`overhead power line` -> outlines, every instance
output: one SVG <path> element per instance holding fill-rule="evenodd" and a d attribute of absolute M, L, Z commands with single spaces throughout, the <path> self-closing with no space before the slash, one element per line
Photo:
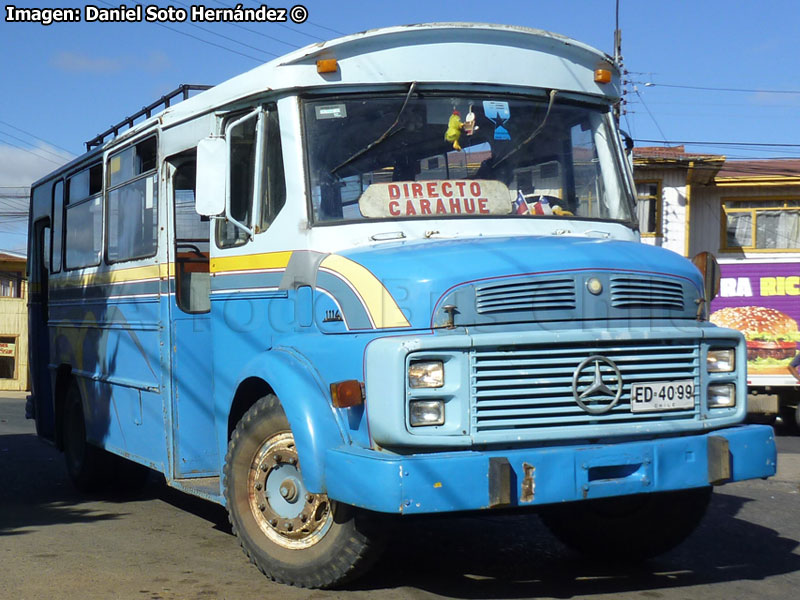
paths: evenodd
<path fill-rule="evenodd" d="M 20 145 L 6 140 L 0 140 L 3 144 L 7 144 L 17 148 L 33 155 L 41 159 L 51 163 L 55 165 L 60 166 L 67 162 L 66 157 L 62 162 L 58 162 Z"/>
<path fill-rule="evenodd" d="M 666 144 L 666 136 L 652 113 L 647 105 L 644 100 L 641 94 L 636 86 L 634 86 L 634 91 L 639 98 L 642 104 L 651 118 L 656 127 L 661 135 Z"/>
<path fill-rule="evenodd" d="M 2 120 L 0 120 L 0 123 L 17 131 L 27 135 L 33 138 L 43 142 L 53 147 L 63 151 L 67 153 L 72 156 L 73 155 L 72 151 L 62 147 L 48 140 L 44 139 L 29 132 L 19 128 L 12 124 Z"/>
<path fill-rule="evenodd" d="M 300 47 L 299 45 L 289 42 L 265 33 L 242 25 L 238 23 L 228 23 L 238 28 L 248 32 L 289 46 L 295 49 Z M 217 0 L 212 0 L 217 4 L 227 8 L 229 5 Z M 187 5 L 181 2 L 177 2 L 180 4 Z"/>
<path fill-rule="evenodd" d="M 155 24 L 174 32 L 215 47 L 255 61 L 259 63 L 263 63 L 265 59 L 256 57 L 202 38 L 180 30 L 160 22 L 155 22 Z M 104 0 L 99 0 L 100 3 L 112 8 L 117 8 L 112 4 Z"/>
<path fill-rule="evenodd" d="M 636 142 L 665 144 L 684 145 L 692 145 L 719 146 L 723 147 L 727 146 L 758 147 L 772 147 L 795 148 L 800 148 L 800 144 L 776 143 L 735 142 L 703 141 L 689 141 L 669 140 L 635 139 Z"/>
<path fill-rule="evenodd" d="M 738 92 L 741 93 L 758 93 L 781 94 L 795 94 L 800 95 L 800 90 L 786 90 L 764 89 L 733 88 L 721 87 L 697 86 L 659 83 L 651 82 L 643 82 L 644 87 L 659 87 L 685 89 L 704 91 Z"/>
<path fill-rule="evenodd" d="M 251 45 L 220 33 L 202 27 L 193 23 L 189 23 L 193 27 L 207 33 L 224 39 L 240 45 L 247 48 L 275 57 L 279 56 L 278 54 L 265 50 L 256 46 Z M 190 5 L 176 0 L 175 3 L 185 7 L 190 8 Z"/>
<path fill-rule="evenodd" d="M 57 153 L 51 151 L 44 148 L 37 148 L 38 151 L 44 152 L 58 159 L 67 160 L 68 157 L 65 157 Z M 6 136 L 27 144 L 28 142 L 22 138 L 12 134 L 5 131 L 0 131 L 0 133 Z"/>

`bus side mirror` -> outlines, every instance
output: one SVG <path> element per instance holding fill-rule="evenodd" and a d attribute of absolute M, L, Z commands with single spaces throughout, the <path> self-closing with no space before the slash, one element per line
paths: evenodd
<path fill-rule="evenodd" d="M 692 258 L 692 262 L 698 269 L 703 277 L 704 287 L 704 299 L 707 305 L 718 295 L 720 288 L 721 275 L 719 264 L 712 253 L 703 251 Z"/>
<path fill-rule="evenodd" d="M 227 143 L 223 137 L 212 137 L 201 140 L 198 145 L 197 151 L 196 199 L 195 204 L 196 212 L 200 215 L 210 217 L 218 216 L 225 212 L 227 179 L 228 157 Z"/>

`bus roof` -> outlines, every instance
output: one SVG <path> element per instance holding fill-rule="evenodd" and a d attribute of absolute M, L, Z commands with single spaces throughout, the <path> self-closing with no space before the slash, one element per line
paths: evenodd
<path fill-rule="evenodd" d="M 616 72 L 613 61 L 607 54 L 564 36 L 540 30 L 516 26 L 473 23 L 431 23 L 376 29 L 310 45 L 273 60 L 222 83 L 165 111 L 165 123 L 181 120 L 189 115 L 226 105 L 257 93 L 273 90 L 327 86 L 419 82 L 462 84 L 466 82 L 557 89 L 617 98 L 619 94 L 618 79 L 604 89 L 593 81 L 594 70 L 602 66 Z M 332 57 L 338 61 L 338 71 L 332 74 L 318 74 L 315 61 Z"/>
<path fill-rule="evenodd" d="M 159 121 L 166 127 L 205 113 L 272 91 L 338 86 L 423 83 L 461 85 L 465 83 L 555 89 L 590 95 L 614 101 L 620 97 L 619 73 L 608 55 L 587 45 L 555 33 L 518 26 L 476 23 L 427 23 L 370 30 L 307 46 L 265 63 L 165 109 L 69 163 L 68 168 L 151 127 Z M 317 72 L 316 60 L 334 58 L 339 65 L 335 73 L 321 74 Z M 598 67 L 612 71 L 612 83 L 600 84 L 594 81 L 594 72 Z"/>

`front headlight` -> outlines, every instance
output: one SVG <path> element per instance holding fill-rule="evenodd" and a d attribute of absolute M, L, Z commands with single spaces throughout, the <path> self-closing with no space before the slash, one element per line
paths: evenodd
<path fill-rule="evenodd" d="M 412 400 L 409 404 L 409 419 L 410 425 L 414 427 L 425 426 L 443 425 L 445 421 L 445 413 L 444 402 L 440 400 Z"/>
<path fill-rule="evenodd" d="M 708 372 L 731 372 L 735 370 L 735 349 L 719 349 L 717 350 L 709 350 L 707 357 L 707 368 Z"/>
<path fill-rule="evenodd" d="M 410 363 L 408 370 L 408 383 L 410 388 L 441 388 L 444 384 L 444 379 L 443 362 L 438 359 L 433 361 L 418 361 Z"/>
<path fill-rule="evenodd" d="M 713 408 L 734 407 L 736 403 L 736 391 L 735 384 L 731 383 L 710 385 L 708 391 L 707 403 L 709 408 Z"/>

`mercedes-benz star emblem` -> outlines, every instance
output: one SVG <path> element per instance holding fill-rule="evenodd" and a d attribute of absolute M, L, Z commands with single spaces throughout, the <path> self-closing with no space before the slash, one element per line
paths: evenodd
<path fill-rule="evenodd" d="M 608 358 L 598 355 L 593 355 L 582 361 L 574 372 L 572 386 L 573 396 L 578 405 L 586 412 L 596 415 L 603 414 L 611 410 L 618 402 L 621 396 L 623 387 L 621 374 L 617 365 Z"/>

